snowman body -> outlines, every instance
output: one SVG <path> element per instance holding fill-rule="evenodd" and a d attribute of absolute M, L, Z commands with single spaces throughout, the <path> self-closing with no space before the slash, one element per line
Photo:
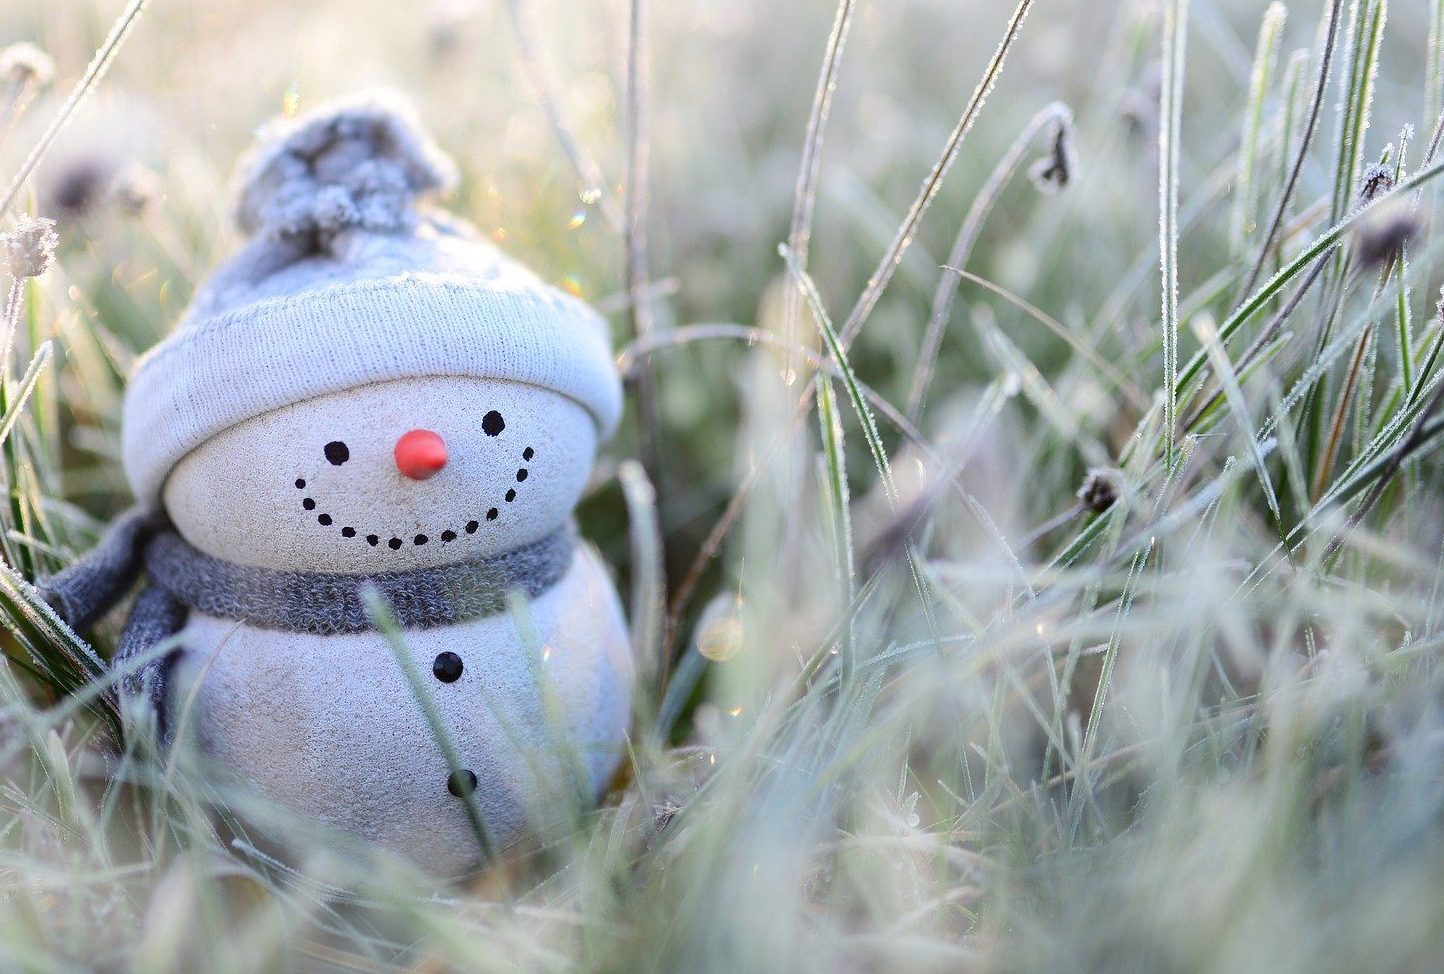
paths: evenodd
<path fill-rule="evenodd" d="M 476 866 L 481 855 L 464 802 L 475 801 L 491 844 L 501 848 L 582 800 L 595 800 L 619 762 L 628 719 L 632 670 L 626 630 L 615 588 L 594 551 L 578 542 L 558 580 L 512 610 L 401 633 L 409 677 L 394 646 L 377 630 L 326 635 L 275 629 L 192 610 L 180 635 L 183 649 L 169 703 L 178 741 L 195 743 L 208 758 L 273 800 L 344 832 L 390 847 L 436 873 L 457 874 Z M 439 567 L 513 552 L 565 527 L 592 465 L 596 426 L 583 408 L 563 395 L 521 382 L 435 376 L 370 384 L 317 397 L 257 416 L 212 438 L 177 464 L 164 489 L 165 509 L 183 540 L 208 556 L 256 569 L 367 577 Z M 420 431 L 444 445 L 444 464 L 422 477 L 407 468 L 399 446 Z M 427 709 L 429 703 L 461 766 L 453 770 Z"/>
<path fill-rule="evenodd" d="M 465 872 L 480 863 L 478 846 L 450 767 L 394 649 L 375 632 L 325 636 L 277 632 L 194 612 L 180 635 L 185 653 L 172 703 L 178 707 L 193 686 L 196 741 L 207 756 L 276 800 L 338 830 L 374 841 L 439 874 Z M 476 775 L 474 797 L 490 841 L 502 847 L 582 799 L 594 801 L 614 771 L 628 718 L 628 690 L 632 670 L 625 628 L 614 588 L 592 550 L 578 546 L 564 578 L 526 607 L 537 642 L 524 641 L 513 618 L 502 614 L 443 627 L 403 632 L 407 659 L 420 679 L 462 765 L 462 775 Z M 566 703 L 549 711 L 548 699 Z"/>

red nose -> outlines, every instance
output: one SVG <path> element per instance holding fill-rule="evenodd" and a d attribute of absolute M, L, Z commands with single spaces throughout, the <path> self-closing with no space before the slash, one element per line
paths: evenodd
<path fill-rule="evenodd" d="M 395 463 L 400 473 L 411 479 L 424 480 L 433 476 L 445 467 L 448 457 L 445 443 L 437 433 L 422 428 L 405 433 L 399 438 L 394 449 Z"/>

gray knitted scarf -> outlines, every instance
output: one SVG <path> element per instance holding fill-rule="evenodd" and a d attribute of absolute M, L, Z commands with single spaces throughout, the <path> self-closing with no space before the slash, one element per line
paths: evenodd
<path fill-rule="evenodd" d="M 363 575 L 262 569 L 227 562 L 202 553 L 173 532 L 160 533 L 147 546 L 144 559 L 149 580 L 192 610 L 266 629 L 322 635 L 364 632 L 375 629 L 364 600 L 368 588 L 378 593 L 402 629 L 428 629 L 492 615 L 505 610 L 507 593 L 516 590 L 533 599 L 559 581 L 569 564 L 574 540 L 565 526 L 539 540 L 496 556 L 459 561 L 445 565 Z"/>
<path fill-rule="evenodd" d="M 366 606 L 365 593 L 375 590 L 403 630 L 428 629 L 489 616 L 505 610 L 507 594 L 514 590 L 534 599 L 559 581 L 571 562 L 575 538 L 569 524 L 540 539 L 499 555 L 424 568 L 390 571 L 372 575 L 272 570 L 230 563 L 201 552 L 182 539 L 161 515 L 134 508 L 117 519 L 95 550 L 63 571 L 38 583 L 40 592 L 66 622 L 80 631 L 89 627 L 135 585 L 143 568 L 148 584 L 136 599 L 115 653 L 115 662 L 123 663 L 145 653 L 179 631 L 192 610 L 270 630 L 325 635 L 365 632 L 375 628 Z M 137 674 L 122 681 L 122 693 L 147 697 L 155 704 L 164 736 L 166 683 L 179 651 L 144 666 Z"/>

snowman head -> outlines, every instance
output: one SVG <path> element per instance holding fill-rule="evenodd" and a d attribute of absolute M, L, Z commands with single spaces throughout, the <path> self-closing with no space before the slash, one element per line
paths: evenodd
<path fill-rule="evenodd" d="M 563 524 L 585 486 L 595 450 L 596 425 L 583 407 L 566 397 L 530 384 L 465 377 L 430 377 L 372 384 L 311 399 L 247 420 L 211 438 L 182 459 L 168 478 L 163 493 L 165 509 L 182 536 L 204 552 L 229 561 L 278 569 L 369 573 L 439 564 L 500 553 L 536 540 Z"/>
<path fill-rule="evenodd" d="M 139 499 L 163 506 L 184 538 L 210 555 L 246 564 L 290 570 L 373 572 L 437 564 L 506 551 L 548 534 L 562 524 L 583 490 L 598 444 L 617 424 L 621 395 L 604 322 L 592 311 L 503 256 L 465 224 L 417 205 L 427 193 L 448 183 L 450 167 L 396 104 L 370 99 L 327 108 L 265 141 L 246 167 L 240 186 L 237 224 L 254 238 L 203 285 L 178 330 L 139 363 L 126 397 L 123 431 L 125 468 Z"/>

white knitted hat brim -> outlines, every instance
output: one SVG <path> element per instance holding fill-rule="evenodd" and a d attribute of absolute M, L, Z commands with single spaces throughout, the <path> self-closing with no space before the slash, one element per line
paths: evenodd
<path fill-rule="evenodd" d="M 221 431 L 259 415 L 312 398 L 375 382 L 443 375 L 512 380 L 550 389 L 576 400 L 595 417 L 601 439 L 612 434 L 623 408 L 620 382 L 612 360 L 606 325 L 586 304 L 549 289 L 510 290 L 456 275 L 413 273 L 374 281 L 350 282 L 257 302 L 206 319 L 192 320 L 139 361 L 124 399 L 123 452 L 125 470 L 137 499 L 155 506 L 169 472 L 185 455 Z"/>

